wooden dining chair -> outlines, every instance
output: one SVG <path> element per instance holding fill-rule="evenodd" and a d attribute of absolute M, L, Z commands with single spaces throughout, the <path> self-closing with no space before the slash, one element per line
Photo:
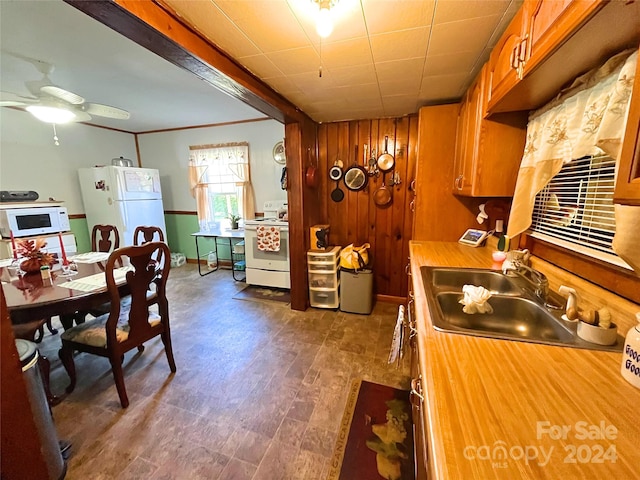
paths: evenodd
<path fill-rule="evenodd" d="M 139 245 L 153 241 L 157 241 L 164 242 L 164 234 L 161 228 L 156 226 L 137 226 L 134 232 L 133 239 L 134 245 Z"/>
<path fill-rule="evenodd" d="M 103 224 L 97 224 L 93 226 L 91 234 L 91 250 L 94 252 L 110 252 L 119 248 L 120 242 L 120 236 L 117 227 L 113 225 Z M 101 305 L 92 307 L 91 309 L 61 316 L 60 319 L 64 329 L 66 330 L 72 327 L 74 321 L 78 324 L 83 323 L 87 313 L 95 317 L 101 316 L 110 311 L 110 303 L 108 302 Z"/>
<path fill-rule="evenodd" d="M 161 337 L 171 372 L 176 372 L 171 343 L 168 303 L 166 295 L 166 285 L 170 267 L 168 246 L 163 242 L 151 242 L 140 246 L 129 246 L 120 248 L 111 253 L 106 265 L 106 281 L 112 307 L 109 313 L 67 330 L 61 335 L 62 347 L 59 352 L 59 356 L 70 378 L 70 383 L 66 390 L 68 394 L 74 390 L 76 383 L 76 374 L 74 360 L 74 351 L 80 351 L 105 357 L 109 359 L 122 408 L 126 408 L 129 403 L 125 387 L 122 365 L 125 353 L 135 348 L 141 352 L 145 349 L 143 343 L 157 336 Z M 126 286 L 130 293 L 131 303 L 123 308 L 117 278 L 123 273 L 117 267 L 124 263 L 130 265 L 125 275 Z M 159 263 L 154 258 L 163 259 Z"/>
<path fill-rule="evenodd" d="M 116 226 L 103 224 L 95 224 L 92 230 L 91 238 L 92 252 L 109 252 L 119 248 L 120 240 L 119 232 Z"/>

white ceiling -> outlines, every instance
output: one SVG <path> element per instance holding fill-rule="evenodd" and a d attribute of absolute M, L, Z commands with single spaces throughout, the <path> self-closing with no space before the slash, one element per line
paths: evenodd
<path fill-rule="evenodd" d="M 315 120 L 321 122 L 368 118 L 394 117 L 416 112 L 420 106 L 459 99 L 488 57 L 491 49 L 523 0 L 341 0 L 333 10 L 335 17 L 334 33 L 320 44 L 315 30 L 312 0 L 163 0 L 189 24 Z M 123 37 L 61 1 L 40 1 L 0 0 L 1 90 L 27 95 L 23 81 L 41 78 L 35 67 L 4 53 L 8 51 L 54 63 L 57 67 L 51 78 L 54 83 L 93 102 L 116 106 L 131 111 L 131 119 L 124 121 L 94 117 L 91 123 L 137 132 L 257 118 L 263 115 Z M 322 62 L 323 74 L 321 79 L 317 73 Z"/>
<path fill-rule="evenodd" d="M 49 76 L 54 83 L 83 97 L 89 102 L 105 104 L 125 109 L 131 113 L 130 120 L 118 120 L 94 116 L 89 123 L 132 132 L 140 132 L 171 128 L 227 122 L 264 117 L 260 112 L 227 95 L 122 36 L 71 6 L 59 0 L 47 1 L 0 0 L 0 90 L 31 96 L 23 81 L 40 80 L 41 74 L 32 64 L 5 53 L 12 52 L 53 63 L 56 70 Z"/>

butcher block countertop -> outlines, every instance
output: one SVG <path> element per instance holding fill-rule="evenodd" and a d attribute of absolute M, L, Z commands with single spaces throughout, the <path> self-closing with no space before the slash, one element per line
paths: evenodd
<path fill-rule="evenodd" d="M 433 329 L 420 271 L 420 266 L 446 266 L 492 268 L 491 249 L 469 247 L 453 242 L 412 242 L 410 246 L 412 279 L 415 297 L 419 360 L 427 419 L 426 433 L 428 445 L 430 478 L 437 479 L 620 479 L 640 479 L 640 391 L 621 378 L 620 367 L 622 354 L 485 338 L 440 332 Z M 628 327 L 619 331 L 624 337 Z"/>

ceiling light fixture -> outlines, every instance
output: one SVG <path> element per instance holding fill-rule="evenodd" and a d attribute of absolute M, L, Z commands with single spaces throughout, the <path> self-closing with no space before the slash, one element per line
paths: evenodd
<path fill-rule="evenodd" d="M 333 32 L 333 24 L 332 15 L 330 10 L 337 4 L 337 0 L 312 0 L 318 5 L 319 9 L 318 15 L 316 21 L 316 31 L 321 38 L 326 38 Z"/>
<path fill-rule="evenodd" d="M 319 5 L 319 11 L 318 16 L 316 22 L 316 30 L 319 36 L 323 38 L 327 37 L 332 33 L 333 29 L 333 25 L 330 12 L 331 4 L 331 0 L 317 0 Z"/>
<path fill-rule="evenodd" d="M 40 121 L 55 124 L 62 124 L 70 122 L 76 117 L 75 113 L 64 107 L 39 105 L 28 105 L 25 109 Z"/>

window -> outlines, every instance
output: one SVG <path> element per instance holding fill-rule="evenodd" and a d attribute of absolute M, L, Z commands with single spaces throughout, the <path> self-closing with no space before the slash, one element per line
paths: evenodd
<path fill-rule="evenodd" d="M 239 216 L 244 219 L 253 218 L 254 210 L 253 189 L 250 182 L 249 153 L 247 143 L 234 143 L 230 144 L 191 146 L 190 151 L 189 173 L 191 189 L 196 201 L 200 230 L 209 231 L 220 226 L 228 226 L 230 214 Z"/>
<path fill-rule="evenodd" d="M 623 266 L 627 265 L 613 252 L 612 243 L 615 232 L 615 221 L 613 197 L 615 178 L 615 160 L 607 156 L 584 157 L 565 164 L 560 171 L 536 197 L 533 211 L 531 228 L 533 236 L 611 263 Z"/>

